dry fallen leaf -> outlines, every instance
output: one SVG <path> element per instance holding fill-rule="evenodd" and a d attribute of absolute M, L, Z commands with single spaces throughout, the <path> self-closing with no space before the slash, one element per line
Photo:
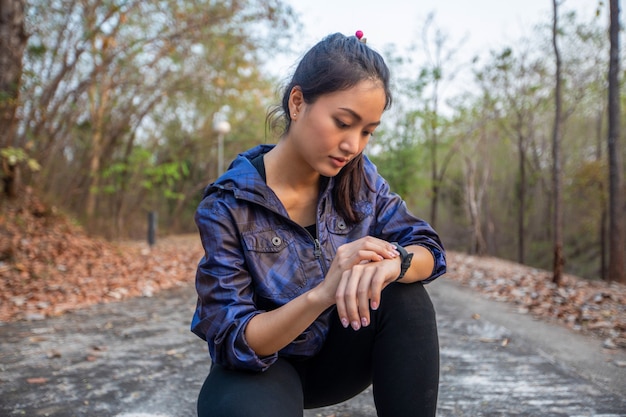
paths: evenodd
<path fill-rule="evenodd" d="M 27 381 L 30 384 L 43 384 L 48 382 L 48 378 L 42 377 L 31 377 L 33 378 L 28 378 Z"/>
<path fill-rule="evenodd" d="M 61 352 L 60 352 L 56 350 L 52 350 L 48 352 L 47 357 L 50 359 L 54 359 L 61 358 L 62 356 Z"/>

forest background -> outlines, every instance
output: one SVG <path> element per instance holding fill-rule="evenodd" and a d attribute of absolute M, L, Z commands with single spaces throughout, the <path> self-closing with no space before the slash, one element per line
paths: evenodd
<path fill-rule="evenodd" d="M 298 17 L 284 1 L 138 0 L 0 0 L 0 15 L 5 19 L 10 4 L 24 5 L 23 59 L 19 81 L 2 90 L 2 109 L 15 108 L 13 119 L 3 118 L 0 153 L 4 186 L 1 203 L 34 194 L 54 210 L 70 217 L 92 235 L 114 240 L 147 238 L 150 214 L 158 222 L 158 235 L 196 232 L 192 216 L 204 189 L 239 152 L 257 144 L 276 142 L 276 133 L 265 126 L 265 115 L 279 100 L 281 80 L 267 71 L 267 57 L 298 49 L 297 38 Z M 608 278 L 610 229 L 608 81 L 610 54 L 609 23 L 596 15 L 579 16 L 563 2 L 555 15 L 537 23 L 534 34 L 464 65 L 456 60 L 460 45 L 450 42 L 433 15 L 415 24 L 424 40 L 412 51 L 399 51 L 391 45 L 381 52 L 393 70 L 395 102 L 367 151 L 393 189 L 404 197 L 411 209 L 438 229 L 448 249 L 503 258 L 550 270 L 554 261 L 555 212 L 561 213 L 564 271 L 592 280 Z M 616 137 L 619 177 L 625 178 L 623 134 Z M 468 80 L 474 87 L 459 94 L 447 89 L 458 76 Z M 618 188 L 622 230 L 626 219 L 623 180 Z M 626 120 L 623 82 L 616 91 L 621 107 L 619 119 Z M 560 153 L 554 153 L 555 125 L 559 126 Z M 215 126 L 227 120 L 231 129 L 220 133 Z M 555 166 L 559 168 L 560 184 L 554 182 Z M 555 122 L 556 97 L 560 98 L 559 112 Z M 560 67 L 558 89 L 555 67 Z M 625 257 L 622 233 L 621 256 Z M 600 0 L 597 7 L 610 7 Z"/>

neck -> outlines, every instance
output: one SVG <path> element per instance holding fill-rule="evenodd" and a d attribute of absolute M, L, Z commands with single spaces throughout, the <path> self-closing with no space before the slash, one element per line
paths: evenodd
<path fill-rule="evenodd" d="M 320 175 L 310 168 L 308 164 L 287 146 L 279 144 L 265 155 L 264 160 L 266 168 L 267 185 L 272 189 L 282 203 L 292 220 L 305 227 L 315 223 L 317 202 L 319 194 L 319 183 Z"/>
<path fill-rule="evenodd" d="M 303 190 L 313 188 L 317 189 L 319 185 L 320 174 L 311 168 L 287 142 L 283 139 L 277 143 L 277 145 L 265 155 L 264 159 L 268 184 L 278 187 L 296 190 Z"/>

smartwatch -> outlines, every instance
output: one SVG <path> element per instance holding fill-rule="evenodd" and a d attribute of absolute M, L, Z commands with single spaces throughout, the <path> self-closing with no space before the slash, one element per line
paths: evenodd
<path fill-rule="evenodd" d="M 401 261 L 401 271 L 399 275 L 395 281 L 397 281 L 403 278 L 406 272 L 409 268 L 414 254 L 407 252 L 405 248 L 398 244 L 398 242 L 391 242 L 391 244 L 395 246 L 397 251 L 400 253 Z"/>

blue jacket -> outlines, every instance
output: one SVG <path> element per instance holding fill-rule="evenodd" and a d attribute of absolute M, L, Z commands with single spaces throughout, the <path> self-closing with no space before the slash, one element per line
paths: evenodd
<path fill-rule="evenodd" d="M 250 162 L 254 157 L 271 149 L 272 145 L 260 145 L 238 156 L 223 176 L 207 187 L 204 197 L 197 209 L 195 218 L 205 253 L 198 266 L 196 275 L 197 305 L 190 329 L 207 342 L 212 360 L 226 367 L 261 371 L 267 368 L 281 355 L 292 357 L 306 357 L 314 355 L 321 348 L 328 330 L 329 309 L 295 340 L 276 354 L 264 357 L 258 357 L 245 341 L 244 330 L 249 320 L 259 313 L 277 308 L 318 285 L 324 278 L 339 246 L 369 235 L 389 241 L 396 241 L 403 246 L 417 244 L 428 248 L 434 256 L 435 266 L 431 276 L 425 282 L 431 281 L 446 271 L 445 252 L 437 234 L 427 223 L 413 216 L 399 196 L 390 192 L 388 184 L 378 173 L 373 163 L 365 157 L 365 173 L 375 192 L 364 186 L 355 204 L 365 219 L 354 225 L 347 224 L 333 208 L 332 186 L 334 180 L 330 178 L 318 201 L 317 236 L 313 236 L 304 228 L 291 220 L 282 204 Z"/>

